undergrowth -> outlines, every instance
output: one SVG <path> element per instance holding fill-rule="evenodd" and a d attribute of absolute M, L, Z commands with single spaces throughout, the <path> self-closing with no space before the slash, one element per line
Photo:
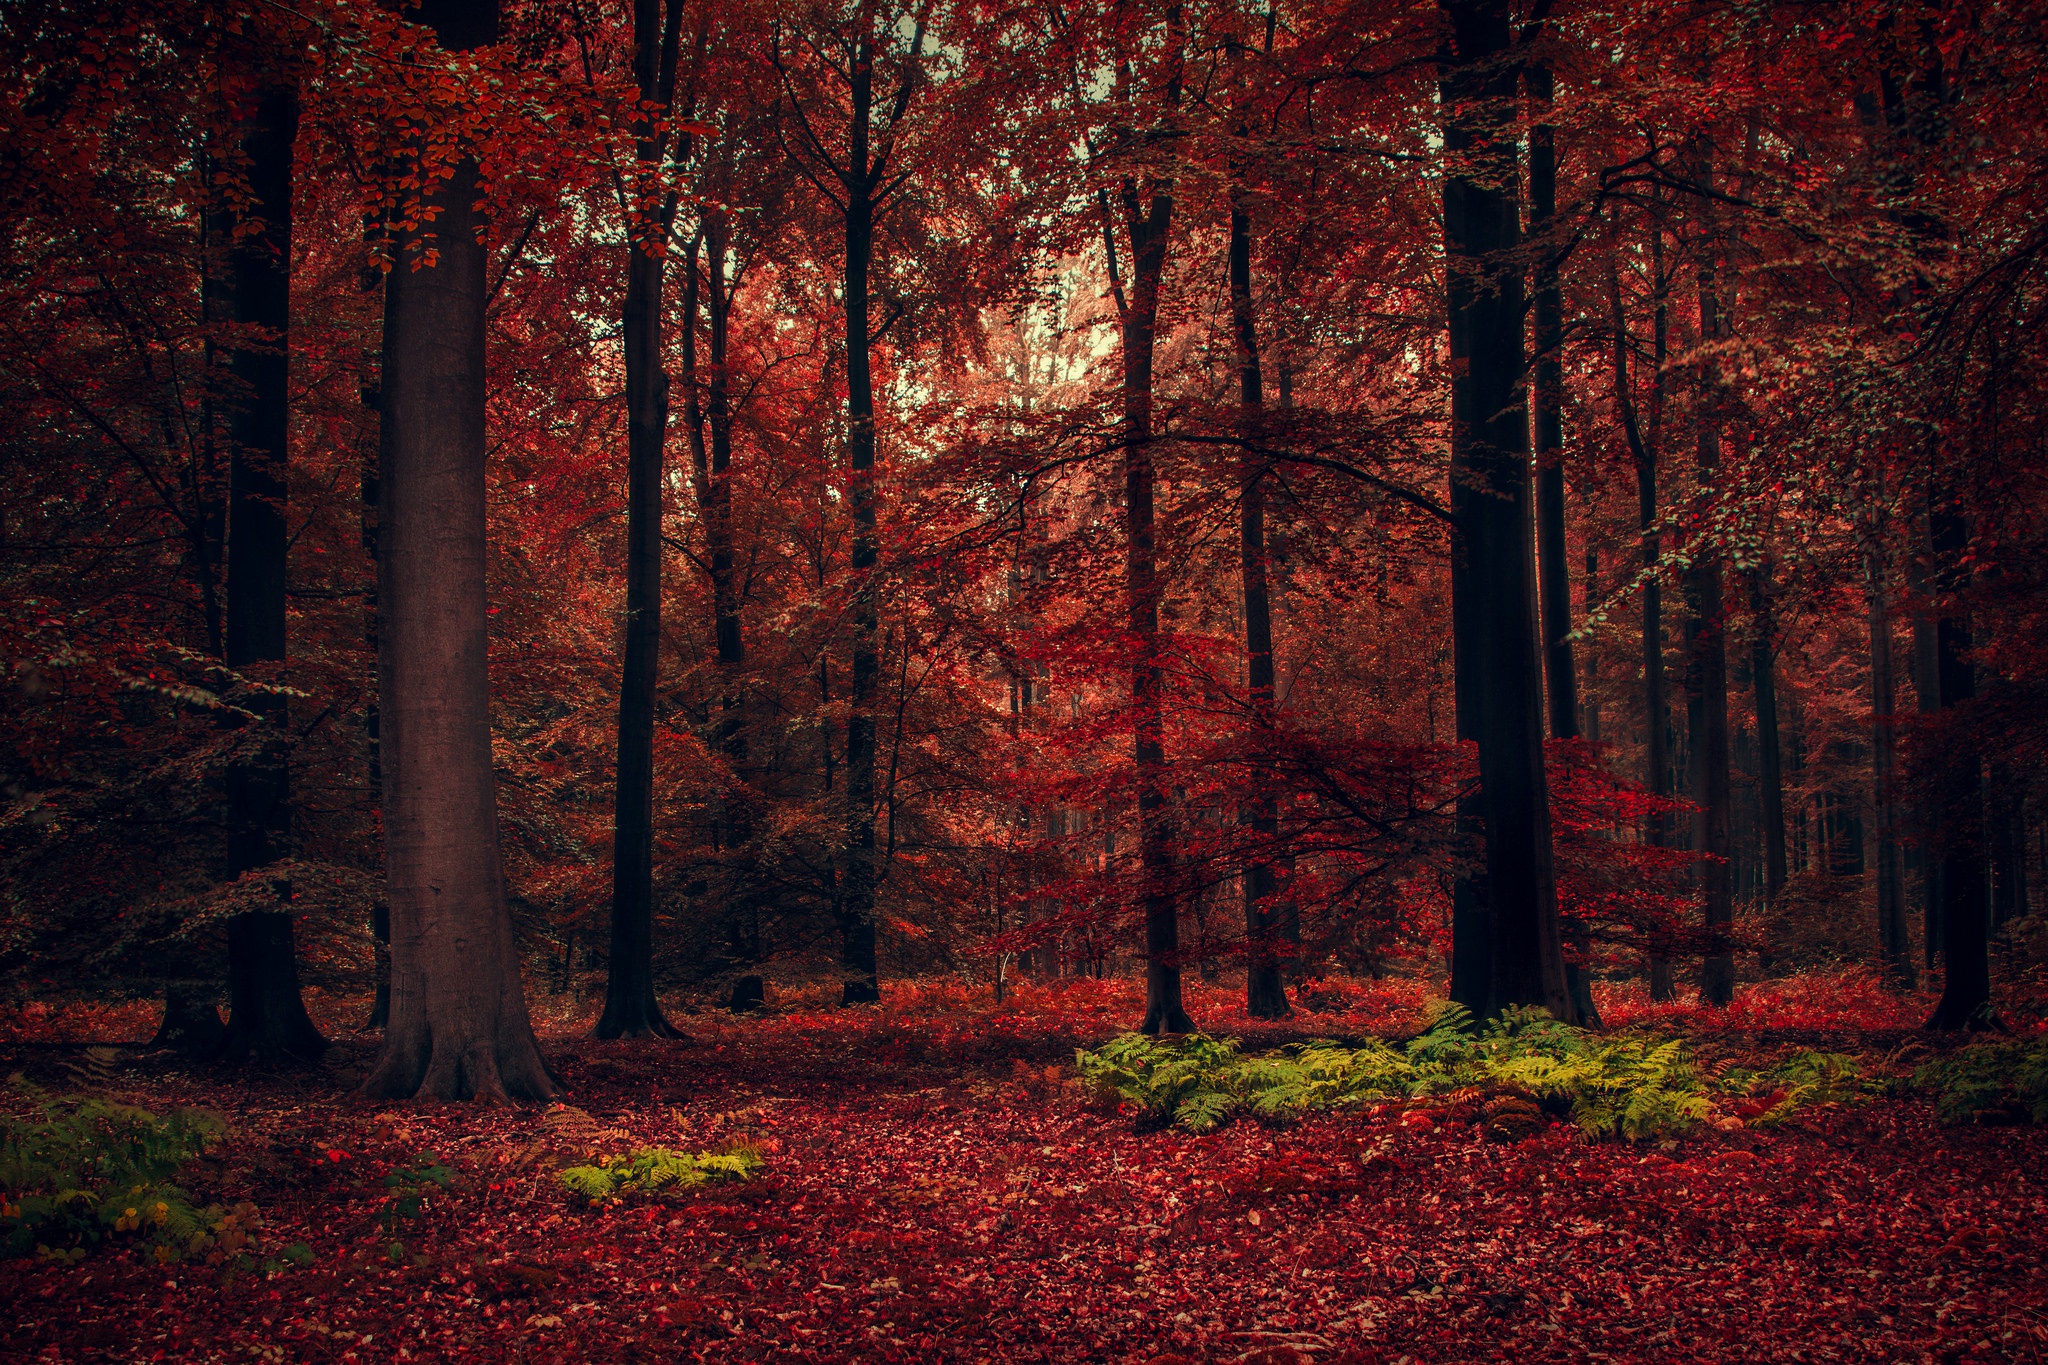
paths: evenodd
<path fill-rule="evenodd" d="M 569 1167 L 557 1173 L 557 1179 L 568 1191 L 596 1202 L 618 1201 L 633 1196 L 651 1197 L 678 1193 L 716 1181 L 749 1179 L 766 1165 L 759 1149 L 743 1146 L 724 1152 L 692 1153 L 657 1147 L 643 1148 L 617 1156 L 602 1158 L 594 1164 Z"/>
<path fill-rule="evenodd" d="M 46 1258 L 81 1259 L 90 1245 L 128 1235 L 148 1246 L 159 1263 L 168 1263 L 210 1253 L 235 1254 L 246 1244 L 255 1213 L 252 1206 L 200 1206 L 173 1181 L 181 1168 L 213 1145 L 226 1130 L 222 1119 L 200 1110 L 178 1110 L 162 1118 L 144 1109 L 95 1098 L 76 1100 L 40 1099 L 29 1117 L 0 1114 L 0 1252 L 13 1257 L 34 1252 Z"/>
<path fill-rule="evenodd" d="M 2048 1033 L 2028 1041 L 2001 1041 L 1976 1044 L 1920 1067 L 1913 1075 L 1913 1086 L 1931 1093 L 1937 1116 L 1945 1123 L 2029 1121 L 2048 1124 Z"/>
<path fill-rule="evenodd" d="M 1778 1122 L 1803 1105 L 1844 1100 L 1860 1092 L 1854 1058 L 1806 1052 L 1766 1072 L 1717 1075 L 1695 1063 L 1679 1039 L 1599 1035 L 1561 1024 L 1541 1010 L 1513 1010 L 1480 1028 L 1460 1005 L 1444 1004 L 1433 1009 L 1426 1030 L 1402 1047 L 1374 1039 L 1354 1047 L 1324 1041 L 1290 1046 L 1278 1055 L 1244 1056 L 1236 1040 L 1197 1035 L 1170 1042 L 1130 1033 L 1076 1055 L 1080 1073 L 1099 1095 L 1135 1105 L 1149 1123 L 1203 1133 L 1241 1115 L 1274 1122 L 1307 1112 L 1378 1100 L 1423 1098 L 1472 1091 L 1512 1091 L 1531 1097 L 1570 1119 L 1590 1137 L 1639 1141 L 1685 1135 L 1710 1116 L 1718 1094 L 1739 1098 L 1754 1121 Z"/>

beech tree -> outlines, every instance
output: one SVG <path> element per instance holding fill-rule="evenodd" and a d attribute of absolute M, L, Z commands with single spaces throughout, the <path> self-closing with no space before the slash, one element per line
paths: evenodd
<path fill-rule="evenodd" d="M 380 508 L 381 699 L 384 838 L 391 925 L 391 1004 L 383 1046 L 363 1091 L 385 1097 L 544 1099 L 555 1089 L 530 1026 L 507 901 L 499 839 L 490 729 L 485 568 L 485 255 L 476 154 L 466 149 L 423 196 L 415 219 L 401 230 L 386 288 L 382 407 L 390 442 Z M 419 13 L 447 54 L 473 53 L 498 39 L 497 0 L 428 0 Z"/>

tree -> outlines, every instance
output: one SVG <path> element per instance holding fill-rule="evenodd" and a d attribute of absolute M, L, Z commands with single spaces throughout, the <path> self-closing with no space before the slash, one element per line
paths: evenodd
<path fill-rule="evenodd" d="M 380 1097 L 544 1099 L 555 1091 L 529 1022 L 506 896 L 492 763 L 485 592 L 485 257 L 477 156 L 468 147 L 422 197 L 415 220 L 401 230 L 386 295 L 381 417 L 390 425 L 390 463 L 381 493 L 382 699 L 385 851 L 391 923 L 391 1006 L 383 1047 L 362 1090 Z M 428 0 L 419 13 L 445 53 L 468 54 L 497 41 L 497 0 Z"/>
<path fill-rule="evenodd" d="M 660 1010 L 653 982 L 653 747 L 661 633 L 662 519 L 669 382 L 662 360 L 662 282 L 678 195 L 658 189 L 654 209 L 630 201 L 622 187 L 621 204 L 630 226 L 623 324 L 628 417 L 626 622 L 619 699 L 611 932 L 606 1003 L 595 1031 L 600 1038 L 679 1036 Z M 641 107 L 635 155 L 657 178 L 669 151 L 670 135 L 654 121 L 674 108 L 683 0 L 635 0 L 633 11 L 634 76 Z M 705 31 L 700 26 L 697 55 L 701 63 Z"/>
<path fill-rule="evenodd" d="M 1564 980 L 1542 741 L 1542 678 L 1537 643 L 1527 411 L 1519 389 L 1524 363 L 1523 287 L 1519 264 L 1518 156 L 1511 129 L 1518 74 L 1510 60 L 1512 7 L 1497 0 L 1445 0 L 1441 7 L 1449 29 L 1440 64 L 1445 117 L 1443 203 L 1451 365 L 1451 506 L 1456 521 L 1452 562 L 1453 629 L 1460 732 L 1477 741 L 1478 819 L 1485 841 L 1484 891 L 1453 927 L 1469 943 L 1454 950 L 1453 997 L 1483 1017 L 1517 1004 L 1547 1007 L 1559 1019 L 1575 1018 Z"/>
<path fill-rule="evenodd" d="M 237 391 L 230 397 L 225 663 L 236 671 L 282 663 L 287 656 L 286 626 L 290 304 L 291 300 L 293 157 L 299 114 L 296 78 L 275 68 L 275 54 L 254 54 L 248 110 L 241 118 L 240 150 L 248 176 L 249 210 L 225 217 L 233 317 L 240 335 L 228 363 Z M 228 927 L 229 1022 L 222 1048 L 232 1058 L 315 1060 L 327 1046 L 308 1017 L 299 991 L 289 880 L 265 872 L 287 853 L 291 832 L 288 696 L 269 678 L 250 690 L 243 706 L 257 717 L 243 758 L 226 771 L 228 877 L 267 882 L 273 904 L 236 915 Z"/>

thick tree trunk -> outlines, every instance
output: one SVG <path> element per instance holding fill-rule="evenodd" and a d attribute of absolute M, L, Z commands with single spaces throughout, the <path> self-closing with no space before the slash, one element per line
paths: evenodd
<path fill-rule="evenodd" d="M 1280 889 L 1273 862 L 1278 836 L 1278 812 L 1272 776 L 1261 762 L 1254 767 L 1250 820 L 1256 845 L 1241 874 L 1247 939 L 1247 1009 L 1252 1018 L 1285 1018 L 1292 1013 L 1286 997 L 1277 936 L 1281 918 L 1276 900 Z M 1265 460 L 1246 447 L 1240 457 L 1240 558 L 1248 684 L 1253 720 L 1261 745 L 1274 726 L 1275 686 L 1264 517 Z M 1264 400 L 1251 276 L 1251 234 L 1249 217 L 1240 199 L 1234 198 L 1230 215 L 1229 270 L 1232 308 L 1240 375 L 1240 425 L 1247 442 L 1257 439 Z"/>
<path fill-rule="evenodd" d="M 1943 938 L 1943 991 L 1927 1027 L 1942 1031 L 1989 1027 L 1989 889 L 1986 876 L 1981 756 L 1966 729 L 1951 716 L 1945 734 L 1940 836 L 1938 840 Z M 1970 625 L 1963 606 L 1951 601 L 1936 624 L 1937 682 L 1940 709 L 1946 713 L 1970 703 L 1976 692 Z M 1930 516 L 1930 531 L 1943 593 L 1956 594 L 1967 584 L 1968 527 L 1960 508 L 1936 505 Z"/>
<path fill-rule="evenodd" d="M 1170 862 L 1163 735 L 1163 672 L 1159 660 L 1159 588 L 1156 572 L 1152 412 L 1156 327 L 1173 205 L 1171 189 L 1157 185 L 1147 198 L 1127 179 L 1122 194 L 1132 260 L 1130 297 L 1122 318 L 1127 607 L 1130 638 L 1137 655 L 1132 662 L 1132 693 L 1141 875 L 1143 879 L 1147 997 L 1141 1033 L 1184 1033 L 1194 1029 L 1183 1004 L 1177 907 L 1169 882 Z"/>
<path fill-rule="evenodd" d="M 1866 556 L 1867 609 L 1872 720 L 1872 806 L 1876 829 L 1876 898 L 1880 948 L 1889 975 L 1909 991 L 1916 983 L 1906 919 L 1899 850 L 1896 843 L 1893 792 L 1894 750 L 1892 719 L 1896 710 L 1892 632 L 1884 544 L 1884 527 L 1881 521 L 1874 529 Z"/>
<path fill-rule="evenodd" d="M 653 744 L 661 633 L 662 534 L 669 379 L 662 360 L 662 306 L 667 238 L 675 200 L 669 196 L 629 249 L 622 323 L 628 426 L 625 625 L 618 716 L 613 884 L 606 1002 L 595 1032 L 598 1038 L 679 1036 L 662 1015 L 653 981 Z M 634 0 L 635 80 L 643 103 L 664 106 L 671 90 L 681 8 L 678 0 L 670 0 L 666 25 L 663 0 Z M 635 149 L 642 164 L 661 162 L 667 143 L 643 127 Z"/>
<path fill-rule="evenodd" d="M 1446 149 L 1455 159 L 1443 187 L 1452 379 L 1452 511 L 1457 523 L 1452 573 L 1457 689 L 1471 698 L 1479 761 L 1480 812 L 1485 832 L 1489 963 L 1483 995 L 1454 982 L 1464 1002 L 1482 1017 L 1516 1005 L 1540 1005 L 1568 1023 L 1576 1018 L 1564 979 L 1542 740 L 1543 694 L 1535 595 L 1527 414 L 1520 389 L 1523 367 L 1523 288 L 1514 256 L 1519 244 L 1516 150 L 1511 134 L 1517 79 L 1514 67 L 1500 60 L 1511 43 L 1511 7 L 1496 0 L 1444 0 L 1452 41 L 1442 69 Z"/>
<path fill-rule="evenodd" d="M 487 677 L 485 470 L 485 250 L 479 241 L 478 168 L 466 157 L 427 197 L 431 226 L 406 231 L 390 278 L 383 372 L 384 414 L 391 427 L 391 462 L 383 491 L 381 593 L 387 607 L 388 687 L 384 700 L 386 862 L 392 925 L 392 1000 L 384 1046 L 362 1090 L 374 1097 L 545 1099 L 555 1091 L 530 1026 L 507 901 L 498 837 Z M 496 0 L 431 0 L 421 11 L 447 48 L 468 49 L 496 40 Z M 423 256 L 429 244 L 439 253 L 432 265 Z"/>
<path fill-rule="evenodd" d="M 229 426 L 230 446 L 226 662 L 234 670 L 285 660 L 288 532 L 285 517 L 289 428 L 289 345 L 293 164 L 298 118 L 298 90 L 286 82 L 262 88 L 242 135 L 257 230 L 233 238 L 231 291 L 235 320 L 251 334 L 230 354 L 230 370 L 241 385 Z M 316 1061 L 327 1045 L 306 1014 L 299 987 L 288 881 L 273 878 L 277 909 L 238 914 L 228 925 L 230 1015 L 221 1050 L 230 1060 Z M 231 764 L 227 772 L 227 871 L 232 878 L 256 874 L 288 853 L 291 830 L 289 714 L 285 697 L 269 692 L 252 695 L 244 704 L 258 715 L 257 755 Z"/>
<path fill-rule="evenodd" d="M 371 793 L 382 795 L 381 705 L 383 648 L 382 607 L 376 579 L 380 550 L 378 511 L 387 456 L 389 424 L 381 419 L 381 380 L 378 351 L 365 346 L 362 358 L 364 377 L 362 400 L 371 436 L 359 444 L 359 541 L 372 568 L 372 579 L 364 598 L 364 639 L 371 666 L 371 689 L 364 715 L 367 779 Z M 363 1028 L 382 1029 L 388 1023 L 390 995 L 390 909 L 380 894 L 370 909 L 373 961 L 374 995 L 372 1008 Z M 382 305 L 384 273 L 367 257 L 359 279 L 362 293 L 376 293 Z M 371 239 L 383 229 L 379 216 L 366 216 L 365 236 Z"/>

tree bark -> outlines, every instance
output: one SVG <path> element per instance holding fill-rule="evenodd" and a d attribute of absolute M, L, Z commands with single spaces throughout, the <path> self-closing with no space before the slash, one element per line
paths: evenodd
<path fill-rule="evenodd" d="M 1479 810 L 1485 834 L 1489 961 L 1484 984 L 1453 981 L 1454 995 L 1483 1018 L 1515 1005 L 1542 1006 L 1567 1023 L 1576 1020 L 1564 978 L 1542 740 L 1543 694 L 1534 582 L 1528 420 L 1520 386 L 1523 369 L 1523 280 L 1514 259 L 1519 243 L 1517 151 L 1511 132 L 1517 72 L 1500 58 L 1511 46 L 1511 7 L 1496 0 L 1443 0 L 1451 32 L 1440 66 L 1447 120 L 1444 145 L 1455 161 L 1444 178 L 1443 199 L 1452 376 L 1451 501 L 1457 530 L 1452 565 L 1456 689 L 1471 700 L 1479 763 Z"/>
<path fill-rule="evenodd" d="M 1989 911 L 1983 831 L 1981 757 L 1966 725 L 1947 715 L 1944 728 L 1942 826 L 1938 843 L 1943 929 L 1943 992 L 1926 1027 L 1946 1031 L 1990 1026 Z M 1930 513 L 1930 530 L 1941 590 L 1950 598 L 1936 624 L 1937 663 L 1936 678 L 1940 709 L 1946 713 L 1967 706 L 1976 693 L 1970 623 L 1964 606 L 1953 599 L 1967 584 L 1968 527 L 1961 508 L 1937 503 Z"/>
<path fill-rule="evenodd" d="M 845 871 L 839 902 L 844 1004 L 879 1000 L 875 899 L 875 822 L 876 694 L 879 671 L 876 564 L 878 559 L 876 491 L 874 485 L 876 438 L 869 333 L 869 267 L 873 247 L 874 187 L 869 169 L 870 145 L 872 38 L 864 31 L 853 67 L 849 164 L 861 170 L 861 185 L 850 186 L 844 221 L 844 338 L 848 383 L 848 454 L 850 503 L 853 525 L 851 567 L 854 578 L 849 710 L 847 731 Z"/>
<path fill-rule="evenodd" d="M 1241 873 L 1247 938 L 1247 1010 L 1253 1018 L 1285 1018 L 1292 1012 L 1286 997 L 1276 933 L 1280 926 L 1276 899 L 1280 890 L 1272 858 L 1278 841 L 1278 813 L 1274 779 L 1262 761 L 1254 763 L 1251 821 L 1255 846 Z M 1264 481 L 1268 465 L 1247 446 L 1240 455 L 1240 560 L 1248 682 L 1256 745 L 1266 743 L 1275 722 L 1275 684 L 1264 519 Z M 1229 268 L 1231 302 L 1240 375 L 1240 426 L 1248 443 L 1257 437 L 1264 401 L 1251 273 L 1251 228 L 1241 191 L 1234 190 L 1230 214 Z"/>
<path fill-rule="evenodd" d="M 1896 709 L 1892 631 L 1884 547 L 1885 529 L 1881 518 L 1874 527 L 1866 556 L 1867 607 L 1871 701 L 1872 804 L 1876 830 L 1876 898 L 1880 948 L 1889 975 L 1908 991 L 1916 984 L 1906 920 L 1899 850 L 1896 843 L 1893 792 L 1894 753 L 1893 718 Z"/>
<path fill-rule="evenodd" d="M 228 359 L 239 389 L 229 423 L 230 460 L 225 653 L 230 670 L 286 660 L 286 601 L 288 530 L 285 517 L 290 410 L 289 351 L 293 160 L 299 114 L 296 84 L 267 73 L 242 131 L 255 231 L 237 231 L 229 245 L 233 313 L 245 334 Z M 230 1060 L 314 1062 L 328 1046 L 307 1015 L 299 989 L 288 880 L 272 878 L 275 908 L 239 914 L 228 923 L 229 1018 L 221 1052 Z M 227 773 L 227 873 L 232 879 L 257 874 L 289 852 L 292 812 L 289 786 L 290 724 L 286 697 L 268 691 L 250 695 L 244 706 L 257 715 L 257 756 L 230 764 Z"/>
<path fill-rule="evenodd" d="M 1725 941 L 1733 922 L 1730 856 L 1730 759 L 1723 572 L 1718 552 L 1695 552 L 1686 575 L 1690 646 L 1687 676 L 1691 704 L 1701 724 L 1690 740 L 1696 784 L 1693 795 L 1700 808 L 1696 823 L 1705 923 L 1709 938 Z M 1715 409 L 1721 398 L 1718 364 L 1710 358 L 1703 367 L 1697 437 L 1697 480 L 1701 496 L 1711 496 L 1718 486 L 1721 449 L 1720 417 Z M 1700 337 L 1709 346 L 1722 336 L 1716 263 L 1710 223 L 1699 272 Z M 1701 1002 L 1722 1007 L 1732 1002 L 1735 970 L 1732 950 L 1710 951 L 1701 968 Z M 1712 159 L 1701 156 L 1701 180 L 1712 184 Z"/>
<path fill-rule="evenodd" d="M 485 267 L 477 163 L 464 156 L 447 180 L 425 192 L 431 225 L 406 230 L 389 280 L 382 391 L 392 446 L 380 518 L 385 543 L 380 586 L 388 628 L 384 809 L 388 894 L 392 920 L 392 1000 L 382 1051 L 362 1090 L 371 1097 L 546 1099 L 555 1090 L 530 1026 L 507 901 L 498 837 L 487 677 L 485 466 Z M 496 0 L 430 0 L 420 11 L 447 49 L 465 50 L 496 41 Z"/>
<path fill-rule="evenodd" d="M 1752 683 L 1757 723 L 1759 754 L 1760 812 L 1764 849 L 1766 906 L 1778 906 L 1788 875 L 1788 867 L 1783 806 L 1783 773 L 1777 695 L 1775 684 L 1776 639 L 1765 572 L 1759 569 L 1749 576 L 1754 630 L 1752 645 Z"/>
<path fill-rule="evenodd" d="M 1194 1029 L 1183 1004 L 1176 901 L 1169 886 L 1170 862 L 1163 735 L 1163 671 L 1159 662 L 1159 587 L 1156 576 L 1152 410 L 1157 314 L 1174 202 L 1171 186 L 1161 181 L 1145 196 L 1129 178 L 1121 191 L 1132 262 L 1130 296 L 1122 318 L 1126 540 L 1126 584 L 1129 632 L 1136 655 L 1131 666 L 1141 874 L 1143 881 L 1147 998 L 1141 1033 L 1185 1033 Z"/>
<path fill-rule="evenodd" d="M 630 230 L 623 321 L 628 436 L 627 487 L 626 607 L 618 717 L 612 900 L 606 1002 L 595 1032 L 599 1038 L 680 1036 L 662 1015 L 653 980 L 653 744 L 661 633 L 662 532 L 669 379 L 662 361 L 662 305 L 667 239 L 675 203 L 671 194 L 650 222 Z M 681 0 L 634 0 L 635 80 L 643 102 L 665 107 L 672 92 Z M 657 164 L 666 154 L 666 141 L 643 126 L 635 148 L 642 164 Z"/>

